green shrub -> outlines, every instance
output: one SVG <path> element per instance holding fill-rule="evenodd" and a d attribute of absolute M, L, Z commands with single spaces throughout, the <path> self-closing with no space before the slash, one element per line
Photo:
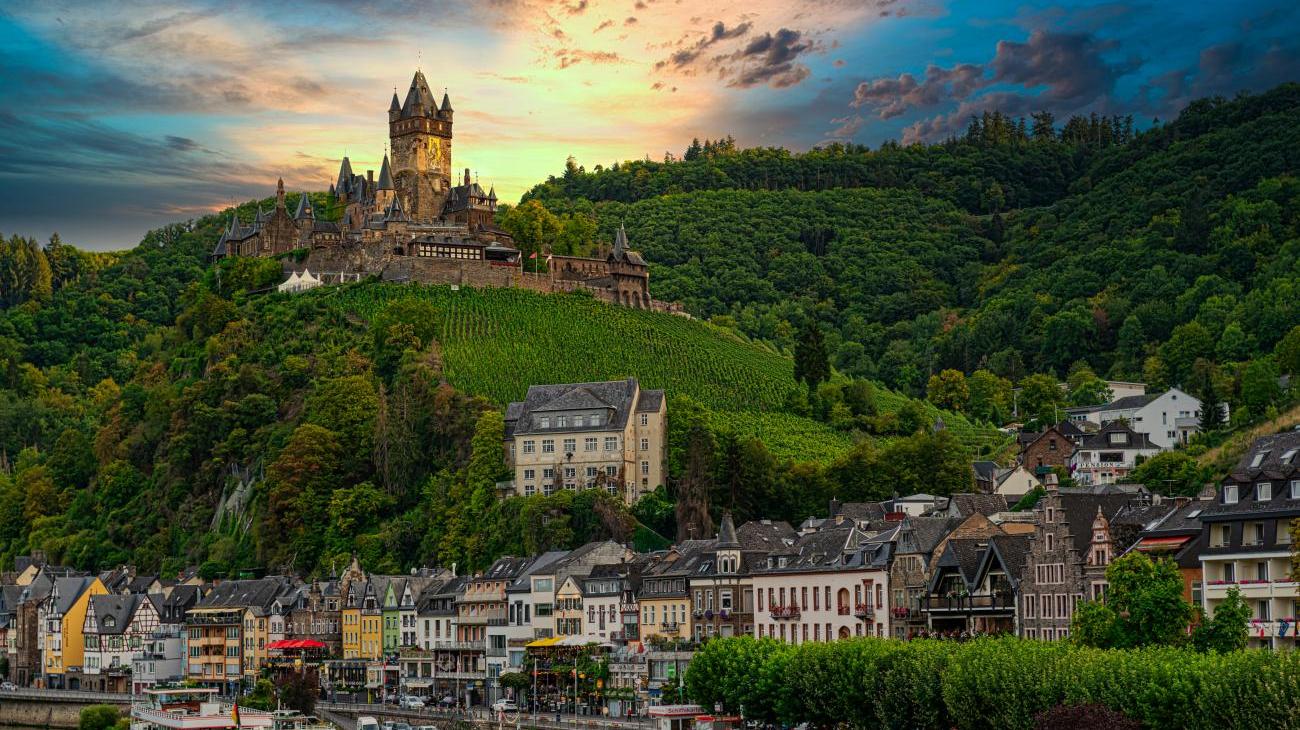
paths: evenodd
<path fill-rule="evenodd" d="M 120 717 L 120 711 L 116 706 L 108 705 L 91 705 L 82 709 L 79 716 L 78 730 L 108 730 L 116 725 Z"/>

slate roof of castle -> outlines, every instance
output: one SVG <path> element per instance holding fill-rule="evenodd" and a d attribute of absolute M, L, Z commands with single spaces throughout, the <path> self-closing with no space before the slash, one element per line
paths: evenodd
<path fill-rule="evenodd" d="M 960 516 L 965 517 L 977 512 L 986 516 L 1008 510 L 1008 504 L 1005 496 L 1000 494 L 964 493 L 952 494 L 949 500 L 950 506 L 954 504 Z"/>

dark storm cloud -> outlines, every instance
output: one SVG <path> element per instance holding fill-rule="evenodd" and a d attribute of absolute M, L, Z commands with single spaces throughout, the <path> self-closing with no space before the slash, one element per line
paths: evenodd
<path fill-rule="evenodd" d="M 989 64 L 996 82 L 1015 84 L 1030 88 L 1045 85 L 1044 97 L 1057 100 L 1090 100 L 1112 91 L 1117 79 L 1137 68 L 1141 63 L 1133 60 L 1115 64 L 1109 63 L 1102 56 L 1118 47 L 1118 42 L 1101 40 L 1090 34 L 1080 33 L 1056 33 L 1039 30 L 1033 32 L 1024 43 L 1004 40 L 998 42 L 995 56 Z"/>
<path fill-rule="evenodd" d="M 674 52 L 670 57 L 655 64 L 657 70 L 669 66 L 680 68 L 694 63 L 709 48 L 720 42 L 740 37 L 748 33 L 752 26 L 751 22 L 743 22 L 729 29 L 722 21 L 717 21 L 708 34 L 689 47 Z"/>
<path fill-rule="evenodd" d="M 867 106 L 878 107 L 880 117 L 885 119 L 902 115 L 911 109 L 932 107 L 951 99 L 964 99 L 986 83 L 984 66 L 974 64 L 960 64 L 951 68 L 944 68 L 934 65 L 928 66 L 923 79 L 919 80 L 910 73 L 905 73 L 896 78 L 885 78 L 862 82 L 854 91 L 852 106 Z"/>
<path fill-rule="evenodd" d="M 796 61 L 801 55 L 814 49 L 814 42 L 805 39 L 800 31 L 783 28 L 774 33 L 767 33 L 750 41 L 744 48 L 732 55 L 731 59 L 740 63 L 740 68 L 728 82 L 729 86 L 743 88 L 766 84 L 776 88 L 788 87 L 799 83 L 809 75 L 809 69 Z"/>
<path fill-rule="evenodd" d="M 1168 118 L 1195 99 L 1212 96 L 1227 96 L 1243 89 L 1263 90 L 1284 82 L 1300 79 L 1300 43 L 1288 39 L 1259 42 L 1235 40 L 1215 45 L 1202 50 L 1195 65 L 1175 69 L 1150 79 L 1139 91 L 1138 105 L 1143 112 L 1156 116 Z"/>

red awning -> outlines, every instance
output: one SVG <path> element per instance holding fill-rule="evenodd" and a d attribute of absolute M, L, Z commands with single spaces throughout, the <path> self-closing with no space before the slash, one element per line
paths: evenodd
<path fill-rule="evenodd" d="M 1191 539 L 1191 536 L 1169 536 L 1165 537 L 1147 537 L 1142 539 L 1136 547 L 1136 549 L 1145 551 L 1156 550 L 1168 550 L 1175 549 L 1181 546 Z"/>
<path fill-rule="evenodd" d="M 326 645 L 318 640 L 308 639 L 297 639 L 293 640 L 279 640 L 268 644 L 267 649 L 279 650 L 294 649 L 324 649 Z"/>

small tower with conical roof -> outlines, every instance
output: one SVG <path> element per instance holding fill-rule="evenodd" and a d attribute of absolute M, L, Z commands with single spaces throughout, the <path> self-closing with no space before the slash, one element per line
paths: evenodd
<path fill-rule="evenodd" d="M 716 551 L 716 566 L 718 575 L 734 575 L 740 573 L 741 553 L 741 547 L 731 515 L 729 511 L 724 511 L 718 533 Z"/>
<path fill-rule="evenodd" d="M 376 185 L 375 196 L 375 209 L 380 210 L 386 209 L 395 196 L 395 187 L 392 175 L 389 156 L 385 153 Z"/>

